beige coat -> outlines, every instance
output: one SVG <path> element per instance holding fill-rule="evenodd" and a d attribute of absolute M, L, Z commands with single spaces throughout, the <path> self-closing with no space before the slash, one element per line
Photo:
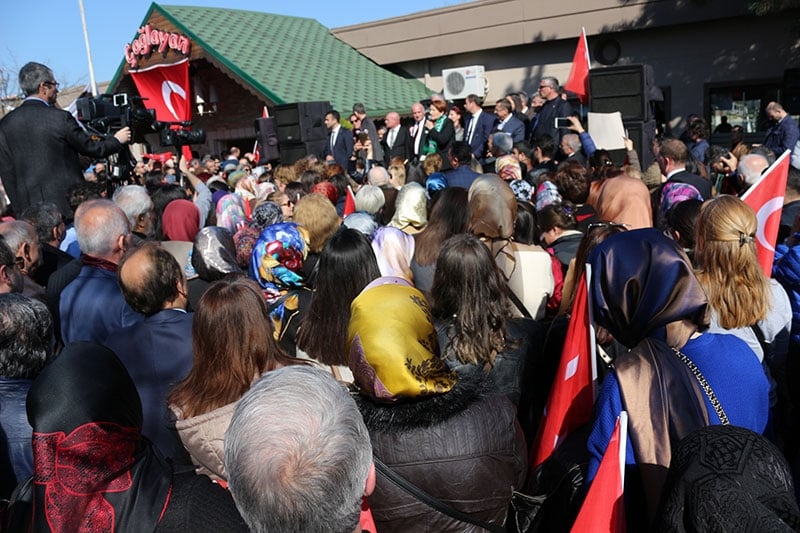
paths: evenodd
<path fill-rule="evenodd" d="M 228 481 L 223 462 L 224 450 L 224 435 L 230 423 L 234 408 L 237 401 L 210 412 L 187 419 L 183 419 L 183 412 L 176 405 L 169 405 L 176 417 L 176 427 L 183 445 L 189 453 L 193 462 L 197 467 L 197 473 L 208 475 L 211 479 Z"/>

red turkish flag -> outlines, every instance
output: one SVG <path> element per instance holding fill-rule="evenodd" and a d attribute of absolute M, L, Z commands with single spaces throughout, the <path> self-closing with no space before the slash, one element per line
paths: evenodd
<path fill-rule="evenodd" d="M 581 279 L 576 290 L 572 312 L 568 326 L 566 338 L 554 384 L 553 384 L 531 453 L 530 465 L 533 470 L 550 456 L 563 438 L 572 431 L 591 420 L 594 401 L 593 376 L 595 372 L 593 368 L 594 352 L 594 336 L 590 327 L 587 285 L 588 269 L 587 264 L 587 276 Z"/>
<path fill-rule="evenodd" d="M 762 175 L 755 184 L 753 184 L 740 198 L 755 211 L 758 222 L 756 236 L 756 242 L 758 261 L 767 277 L 771 277 L 777 237 L 790 162 L 790 151 L 786 150 Z"/>
<path fill-rule="evenodd" d="M 355 198 L 351 187 L 348 185 L 347 187 L 345 203 L 343 213 L 344 216 L 354 213 L 356 210 Z"/>
<path fill-rule="evenodd" d="M 133 80 L 141 97 L 145 99 L 144 104 L 146 108 L 155 110 L 156 120 L 164 122 L 178 122 L 191 121 L 192 115 L 192 107 L 187 58 L 174 64 L 166 65 L 158 65 L 144 69 L 130 72 Z M 183 146 L 182 155 L 190 160 L 192 156 L 189 146 Z"/>
<path fill-rule="evenodd" d="M 589 99 L 588 80 L 590 65 L 590 60 L 585 29 L 582 28 L 578 43 L 573 57 L 572 66 L 567 80 L 564 85 L 564 89 L 577 95 L 582 104 L 588 104 Z"/>
<path fill-rule="evenodd" d="M 599 533 L 624 533 L 626 528 L 624 505 L 624 473 L 626 458 L 627 424 L 627 413 L 622 411 L 617 420 L 615 428 L 600 464 L 595 478 L 590 487 L 571 531 L 578 533 L 594 532 Z"/>
<path fill-rule="evenodd" d="M 177 122 L 190 121 L 192 116 L 192 107 L 188 69 L 188 58 L 170 65 L 157 65 L 149 68 L 136 71 L 131 70 L 131 75 L 141 97 L 145 99 L 144 104 L 146 108 L 150 108 L 155 110 L 157 120 L 165 122 Z"/>

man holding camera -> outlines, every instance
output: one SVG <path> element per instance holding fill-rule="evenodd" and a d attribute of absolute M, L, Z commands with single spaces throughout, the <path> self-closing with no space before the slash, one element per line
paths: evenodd
<path fill-rule="evenodd" d="M 39 63 L 29 62 L 19 72 L 19 85 L 26 97 L 21 106 L 10 113 L 0 122 L 0 176 L 15 212 L 20 213 L 31 204 L 42 201 L 54 202 L 65 216 L 71 216 L 66 194 L 70 185 L 83 180 L 83 167 L 78 154 L 100 158 L 119 152 L 130 140 L 131 134 L 129 127 L 122 128 L 112 136 L 104 137 L 87 133 L 70 113 L 55 107 L 59 84 L 55 80 L 51 69 Z"/>

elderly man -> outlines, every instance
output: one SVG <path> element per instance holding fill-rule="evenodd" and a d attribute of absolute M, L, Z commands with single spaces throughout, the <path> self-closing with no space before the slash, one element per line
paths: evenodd
<path fill-rule="evenodd" d="M 22 292 L 24 281 L 19 265 L 20 262 L 6 243 L 4 238 L 0 234 L 0 294 L 13 293 L 18 293 Z"/>
<path fill-rule="evenodd" d="M 33 380 L 43 368 L 50 353 L 52 334 L 50 314 L 43 303 L 17 294 L 0 294 L 0 380 L 0 463 L 11 468 L 0 468 L 0 498 L 7 498 L 16 485 L 32 475 L 33 465 L 31 442 L 32 430 L 26 415 L 26 397 Z"/>
<path fill-rule="evenodd" d="M 361 530 L 359 520 L 362 498 L 371 494 L 375 486 L 375 472 L 369 435 L 358 409 L 346 390 L 327 372 L 317 368 L 294 366 L 267 372 L 238 402 L 225 437 L 224 459 L 231 493 L 242 516 L 252 531 L 324 531 L 334 533 L 349 533 Z"/>
<path fill-rule="evenodd" d="M 30 223 L 35 229 L 41 248 L 41 264 L 32 275 L 33 281 L 46 288 L 50 277 L 55 271 L 69 263 L 74 258 L 58 248 L 67 233 L 63 215 L 57 206 L 51 202 L 38 202 L 25 209 L 21 215 L 22 219 Z"/>
<path fill-rule="evenodd" d="M 559 91 L 559 83 L 557 79 L 553 77 L 544 77 L 540 82 L 538 89 L 538 94 L 544 101 L 535 119 L 535 124 L 531 131 L 531 136 L 535 138 L 545 134 L 549 135 L 558 143 L 560 143 L 561 135 L 567 131 L 555 127 L 555 118 L 565 118 L 573 115 L 574 111 L 569 103 L 565 100 L 561 98 Z"/>
<path fill-rule="evenodd" d="M 44 288 L 33 280 L 31 276 L 39 267 L 42 261 L 41 256 L 39 239 L 35 229 L 30 223 L 23 221 L 8 221 L 0 224 L 0 233 L 5 239 L 6 243 L 15 254 L 17 258 L 21 259 L 20 268 L 23 275 L 24 286 L 22 291 L 24 295 L 44 301 Z"/>
<path fill-rule="evenodd" d="M 78 212 L 75 223 L 79 245 L 83 253 L 82 258 L 83 265 L 78 276 L 65 287 L 60 297 L 59 310 L 62 338 L 65 345 L 75 341 L 91 341 L 104 343 L 111 334 L 142 320 L 143 316 L 132 310 L 123 297 L 117 282 L 118 264 L 130 242 L 130 228 L 127 218 L 122 210 L 109 200 L 93 200 L 86 203 Z"/>
<path fill-rule="evenodd" d="M 71 215 L 67 201 L 67 190 L 71 184 L 83 181 L 82 167 L 79 154 L 100 158 L 119 152 L 130 139 L 130 129 L 126 127 L 121 129 L 112 136 L 98 138 L 86 132 L 69 112 L 55 107 L 59 85 L 55 80 L 51 69 L 39 63 L 30 62 L 24 65 L 19 73 L 19 86 L 26 96 L 25 101 L 0 122 L 0 174 L 15 212 L 20 213 L 29 205 L 38 201 L 53 201 L 65 216 Z"/>
<path fill-rule="evenodd" d="M 164 455 L 178 462 L 188 462 L 189 458 L 176 432 L 167 407 L 167 396 L 172 387 L 185 378 L 192 366 L 192 313 L 187 313 L 187 282 L 182 269 L 172 254 L 155 242 L 148 242 L 124 255 L 119 267 L 119 283 L 125 300 L 132 309 L 146 316 L 144 320 L 130 327 L 111 334 L 106 343 L 116 354 L 125 366 L 135 384 L 142 402 L 143 420 L 142 433 L 152 441 Z"/>
<path fill-rule="evenodd" d="M 386 115 L 384 120 L 387 130 L 382 141 L 384 156 L 384 166 L 389 167 L 390 163 L 393 158 L 399 158 L 405 162 L 411 159 L 412 147 L 412 140 L 407 129 L 403 128 L 400 123 L 400 115 L 396 112 L 391 112 Z"/>
<path fill-rule="evenodd" d="M 763 155 L 757 154 L 747 154 L 739 161 L 736 170 L 737 173 L 740 177 L 745 187 L 748 188 L 754 184 L 761 176 L 763 171 L 769 166 L 769 162 Z"/>
<path fill-rule="evenodd" d="M 128 219 L 132 232 L 133 240 L 133 244 L 137 245 L 146 240 L 153 238 L 155 222 L 155 215 L 154 204 L 145 187 L 138 185 L 129 185 L 116 189 L 111 200 L 124 212 Z"/>

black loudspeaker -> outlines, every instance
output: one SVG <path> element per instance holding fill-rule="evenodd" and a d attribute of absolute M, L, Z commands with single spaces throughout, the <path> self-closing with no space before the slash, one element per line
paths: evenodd
<path fill-rule="evenodd" d="M 270 161 L 279 159 L 280 155 L 276 124 L 274 118 L 271 117 L 267 118 L 260 118 L 255 120 L 254 125 L 258 141 L 259 161 Z"/>
<path fill-rule="evenodd" d="M 616 67 L 609 67 L 589 70 L 589 77 L 590 111 L 604 113 L 621 112 L 623 121 L 650 121 L 653 117 L 651 101 L 659 101 L 664 99 L 659 88 L 655 84 L 653 71 L 651 65 L 627 65 Z"/>
<path fill-rule="evenodd" d="M 296 142 L 282 142 L 279 144 L 280 150 L 280 158 L 281 164 L 292 165 L 298 160 L 308 155 L 314 155 L 320 158 L 328 140 L 324 139 L 322 140 L 313 141 L 294 143 Z"/>
<path fill-rule="evenodd" d="M 792 68 L 784 71 L 782 104 L 785 110 L 791 115 L 796 115 L 800 114 L 800 68 Z"/>
<path fill-rule="evenodd" d="M 325 140 L 327 136 L 327 130 L 324 124 L 324 118 L 327 112 L 332 109 L 330 103 L 326 102 L 303 102 L 278 105 L 273 109 L 276 122 L 278 140 L 282 143 L 298 143 Z"/>
<path fill-rule="evenodd" d="M 643 172 L 655 161 L 655 156 L 653 152 L 653 142 L 655 138 L 656 130 L 656 120 L 644 121 L 624 121 L 623 123 L 627 133 L 628 138 L 632 140 L 640 162 L 641 168 Z M 624 149 L 608 151 L 610 156 L 615 165 L 619 166 L 623 165 L 627 154 Z"/>

